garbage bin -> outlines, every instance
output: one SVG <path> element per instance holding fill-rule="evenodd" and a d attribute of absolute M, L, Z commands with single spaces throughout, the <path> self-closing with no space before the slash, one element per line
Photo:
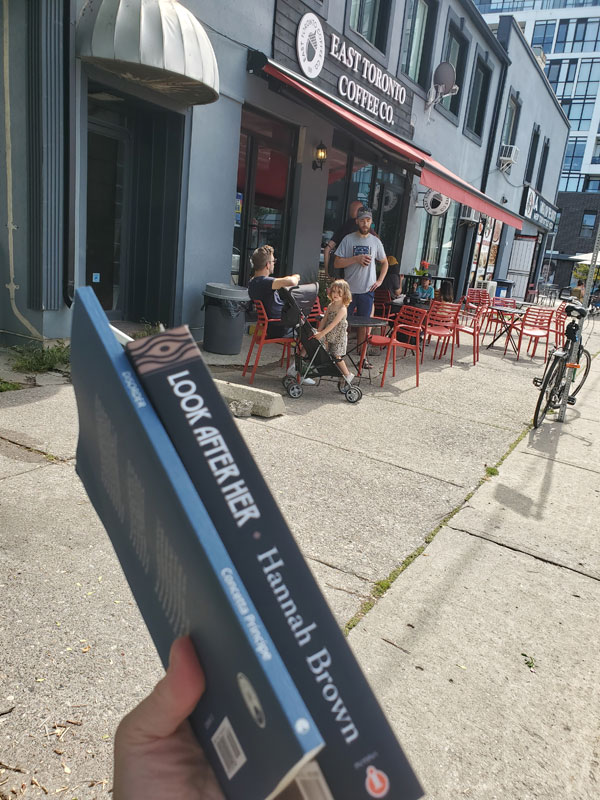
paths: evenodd
<path fill-rule="evenodd" d="M 203 346 L 206 351 L 219 354 L 234 355 L 240 353 L 245 325 L 245 316 L 246 306 L 250 299 L 246 288 L 229 284 L 213 283 L 207 283 L 204 292 L 205 321 Z"/>
<path fill-rule="evenodd" d="M 507 298 L 511 298 L 512 290 L 514 285 L 514 281 L 510 281 L 502 279 L 496 279 L 497 286 L 495 294 L 496 297 Z"/>

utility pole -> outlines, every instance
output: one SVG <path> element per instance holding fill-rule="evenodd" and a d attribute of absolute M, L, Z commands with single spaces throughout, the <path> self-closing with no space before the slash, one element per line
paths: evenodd
<path fill-rule="evenodd" d="M 593 251 L 589 270 L 585 287 L 584 295 L 582 302 L 585 308 L 588 307 L 592 290 L 594 285 L 594 278 L 600 247 L 600 220 L 597 227 Z"/>

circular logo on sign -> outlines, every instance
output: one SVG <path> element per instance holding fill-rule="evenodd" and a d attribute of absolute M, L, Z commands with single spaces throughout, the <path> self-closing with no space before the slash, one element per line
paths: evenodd
<path fill-rule="evenodd" d="M 387 795 L 390 787 L 390 782 L 388 777 L 383 771 L 379 770 L 372 766 L 367 767 L 367 775 L 365 783 L 365 787 L 369 795 L 374 798 L 382 798 Z"/>
<path fill-rule="evenodd" d="M 325 37 L 321 23 L 317 16 L 313 13 L 306 13 L 301 19 L 298 25 L 296 43 L 297 55 L 300 67 L 306 76 L 312 79 L 319 75 L 323 67 L 325 59 Z"/>
<path fill-rule="evenodd" d="M 424 196 L 423 201 L 423 206 L 427 213 L 433 216 L 438 216 L 444 214 L 448 209 L 452 200 L 431 188 Z"/>

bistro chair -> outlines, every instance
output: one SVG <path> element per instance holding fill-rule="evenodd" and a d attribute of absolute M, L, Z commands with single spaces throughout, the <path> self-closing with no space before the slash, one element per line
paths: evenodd
<path fill-rule="evenodd" d="M 492 304 L 490 295 L 487 290 L 479 289 L 469 288 L 464 299 L 464 306 L 466 312 L 475 311 L 480 306 L 488 307 Z"/>
<path fill-rule="evenodd" d="M 367 351 L 368 346 L 377 347 L 381 349 L 386 348 L 386 357 L 380 385 L 383 387 L 391 353 L 393 352 L 392 373 L 394 378 L 396 373 L 396 348 L 404 348 L 404 357 L 409 349 L 415 353 L 416 371 L 416 386 L 419 387 L 420 338 L 424 320 L 427 315 L 427 310 L 411 306 L 404 306 L 398 313 L 394 315 L 390 335 L 386 336 L 373 334 L 368 337 L 363 344 L 360 359 L 358 372 L 360 376 Z M 402 336 L 404 340 L 398 340 L 398 335 Z"/>
<path fill-rule="evenodd" d="M 460 333 L 473 336 L 473 364 L 475 365 L 479 358 L 479 353 L 480 335 L 486 313 L 486 308 L 482 305 L 478 305 L 474 313 L 460 314 L 456 328 L 456 341 L 457 347 L 460 347 Z"/>
<path fill-rule="evenodd" d="M 317 296 L 311 309 L 307 317 L 308 323 L 309 321 L 314 328 L 320 321 L 323 315 L 324 311 L 321 306 L 319 297 Z"/>
<path fill-rule="evenodd" d="M 373 316 L 387 318 L 389 314 L 392 299 L 390 291 L 388 289 L 379 287 L 380 288 L 375 289 L 374 296 Z"/>
<path fill-rule="evenodd" d="M 567 303 L 563 300 L 554 311 L 554 314 L 552 322 L 551 329 L 554 334 L 554 338 L 555 346 L 562 347 L 565 341 L 565 332 L 566 318 L 565 310 Z"/>
<path fill-rule="evenodd" d="M 453 357 L 456 338 L 456 329 L 461 308 L 460 303 L 443 302 L 433 300 L 425 320 L 424 329 L 424 345 L 421 354 L 421 362 L 423 362 L 425 345 L 429 343 L 433 335 L 437 338 L 434 360 L 437 357 L 438 347 L 440 352 L 439 359 L 446 352 L 450 340 L 452 344 L 450 365 L 453 366 Z"/>
<path fill-rule="evenodd" d="M 530 358 L 534 358 L 538 343 L 540 339 L 546 339 L 545 356 L 545 360 L 547 358 L 549 341 L 550 337 L 552 320 L 554 315 L 554 310 L 540 307 L 529 307 L 521 319 L 513 319 L 507 336 L 504 354 L 505 354 L 513 332 L 518 333 L 517 354 L 517 360 L 519 359 L 522 342 L 524 336 L 529 336 L 528 352 L 533 342 L 534 344 L 533 350 Z"/>
<path fill-rule="evenodd" d="M 533 283 L 528 285 L 527 291 L 525 295 L 524 302 L 531 302 L 535 303 L 538 301 L 539 293 L 537 284 Z"/>
<path fill-rule="evenodd" d="M 289 367 L 291 359 L 291 348 L 295 341 L 294 337 L 287 337 L 267 338 L 267 330 L 269 322 L 274 322 L 281 323 L 280 319 L 268 319 L 262 300 L 253 300 L 258 316 L 258 318 L 242 374 L 245 377 L 255 344 L 259 346 L 249 382 L 252 385 L 263 347 L 266 344 L 279 344 L 283 347 L 280 366 L 283 365 L 284 356 L 288 355 L 286 367 Z"/>

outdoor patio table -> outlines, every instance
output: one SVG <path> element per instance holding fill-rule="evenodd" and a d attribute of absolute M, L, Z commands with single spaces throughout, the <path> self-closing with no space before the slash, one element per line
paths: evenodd
<path fill-rule="evenodd" d="M 517 346 L 514 341 L 510 332 L 510 329 L 514 316 L 522 317 L 525 313 L 525 309 L 520 309 L 496 306 L 491 306 L 490 311 L 496 312 L 499 321 L 501 325 L 501 330 L 486 347 L 488 350 L 502 335 L 506 334 L 509 338 L 510 343 L 515 353 L 517 353 Z"/>

